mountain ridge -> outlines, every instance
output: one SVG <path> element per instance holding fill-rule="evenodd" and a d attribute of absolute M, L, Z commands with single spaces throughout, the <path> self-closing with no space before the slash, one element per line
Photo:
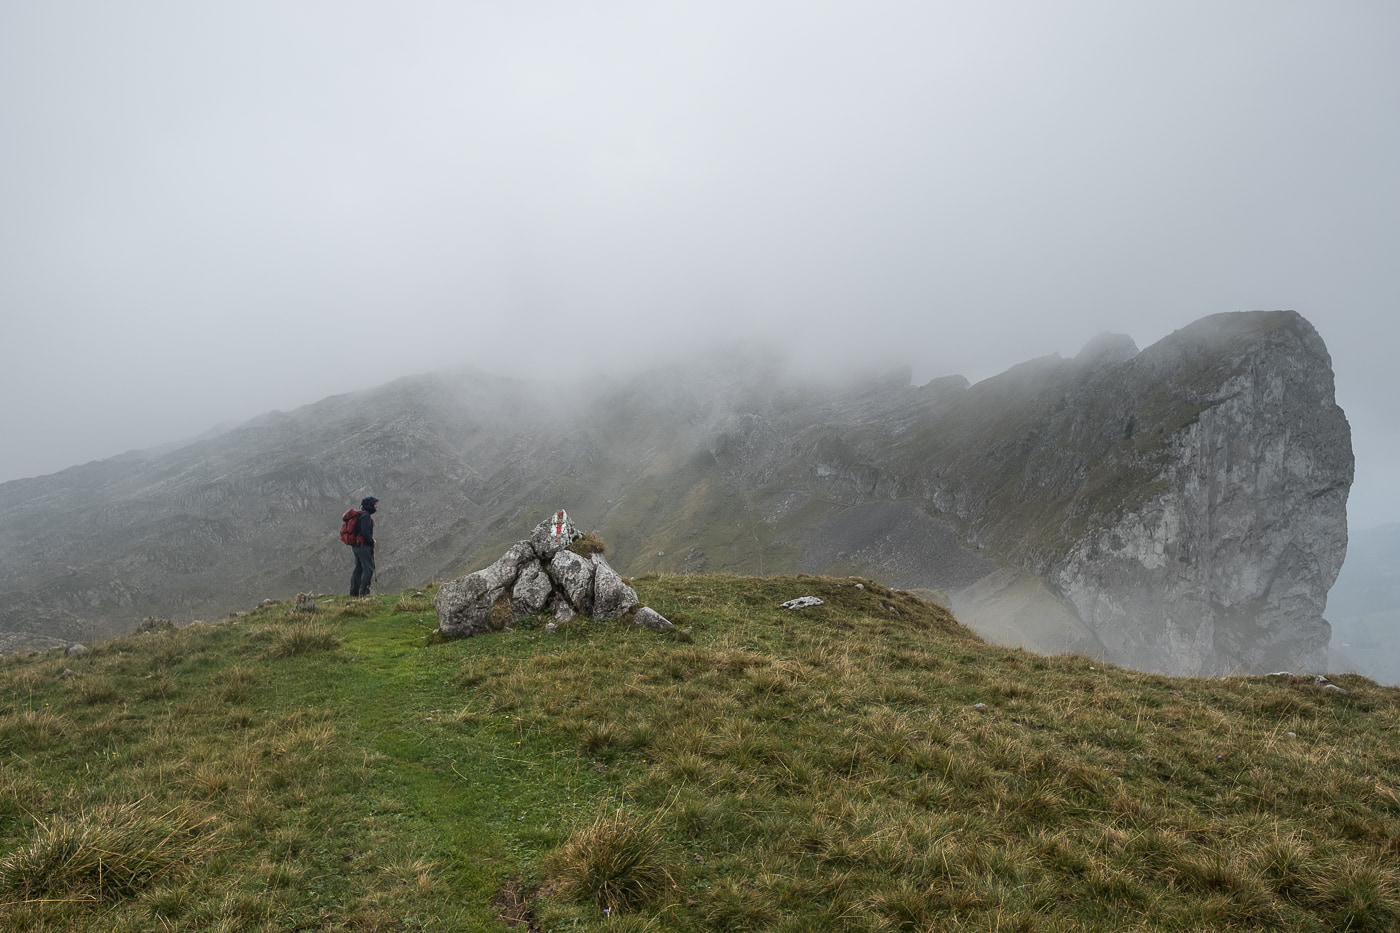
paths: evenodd
<path fill-rule="evenodd" d="M 227 613 L 265 595 L 337 590 L 348 565 L 334 537 L 339 512 L 371 492 L 383 500 L 381 574 L 385 586 L 405 586 L 478 568 L 558 506 L 610 541 L 610 556 L 624 572 L 851 572 L 942 595 L 972 627 L 1013 637 L 1018 629 L 998 614 L 1014 592 L 1021 621 L 1048 620 L 1051 632 L 1021 632 L 1025 646 L 1099 654 L 1132 666 L 1175 673 L 1325 664 L 1327 633 L 1321 610 L 1345 551 L 1345 498 L 1352 472 L 1349 427 L 1332 397 L 1330 358 L 1312 326 L 1294 312 L 1248 312 L 1200 320 L 1140 352 L 1124 335 L 1096 336 L 1077 357 L 1042 356 L 975 384 L 955 375 L 912 386 L 908 367 L 836 382 L 757 353 L 565 387 L 465 372 L 412 377 L 259 419 L 153 458 L 86 465 L 54 476 L 3 484 L 16 534 L 0 544 L 0 630 L 41 634 L 129 631 L 140 617 Z M 1295 591 L 1272 593 L 1285 552 L 1294 553 Z M 1256 555 L 1270 578 L 1230 588 Z M 1154 589 L 1187 606 L 1196 618 L 1175 618 Z"/>

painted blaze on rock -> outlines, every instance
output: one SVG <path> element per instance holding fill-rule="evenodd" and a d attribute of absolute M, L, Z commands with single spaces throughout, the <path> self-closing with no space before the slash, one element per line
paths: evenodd
<path fill-rule="evenodd" d="M 535 527 L 529 538 L 516 544 L 491 565 L 442 586 L 433 602 L 439 618 L 439 632 L 448 637 L 467 637 L 492 632 L 539 612 L 552 612 L 555 621 L 567 621 L 577 615 L 588 615 L 601 619 L 619 619 L 638 606 L 638 596 L 600 554 L 587 558 L 568 550 L 569 545 L 582 536 L 562 508 Z"/>

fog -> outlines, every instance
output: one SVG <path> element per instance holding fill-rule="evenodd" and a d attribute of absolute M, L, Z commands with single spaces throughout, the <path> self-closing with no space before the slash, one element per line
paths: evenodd
<path fill-rule="evenodd" d="M 1400 240 L 1399 6 L 1389 2 L 904 2 L 298 3 L 73 2 L 0 4 L 0 307 L 6 340 L 0 387 L 8 403 L 0 482 L 199 434 L 214 425 L 427 371 L 467 365 L 537 379 L 658 365 L 715 342 L 781 343 L 817 367 L 913 364 L 916 382 L 955 372 L 977 381 L 1037 355 L 1072 355 L 1102 330 L 1129 333 L 1141 348 L 1208 313 L 1291 307 L 1310 319 L 1329 345 L 1358 460 L 1350 520 L 1359 528 L 1400 519 L 1400 499 L 1387 482 L 1400 466 L 1396 247 Z"/>

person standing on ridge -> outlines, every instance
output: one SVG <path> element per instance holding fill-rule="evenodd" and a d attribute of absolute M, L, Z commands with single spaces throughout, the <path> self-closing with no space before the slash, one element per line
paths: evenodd
<path fill-rule="evenodd" d="M 370 495 L 361 501 L 361 513 L 358 520 L 358 542 L 352 545 L 355 561 L 351 579 L 351 596 L 369 596 L 370 586 L 375 570 L 374 514 L 377 510 L 378 499 Z"/>

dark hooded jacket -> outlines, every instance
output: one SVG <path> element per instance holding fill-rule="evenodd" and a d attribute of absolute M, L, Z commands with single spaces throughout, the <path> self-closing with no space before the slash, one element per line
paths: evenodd
<path fill-rule="evenodd" d="M 372 515 L 376 511 L 377 499 L 369 496 L 361 502 L 362 513 L 359 519 L 359 534 L 362 541 L 362 546 L 373 548 L 375 544 L 374 537 L 374 521 Z"/>

